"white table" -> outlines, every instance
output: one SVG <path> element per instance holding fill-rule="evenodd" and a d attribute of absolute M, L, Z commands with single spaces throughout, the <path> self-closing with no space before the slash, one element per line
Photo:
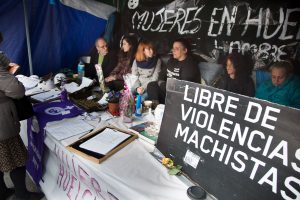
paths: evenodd
<path fill-rule="evenodd" d="M 181 200 L 188 199 L 186 192 L 188 185 L 184 183 L 175 176 L 168 176 L 167 169 L 158 162 L 149 152 L 149 148 L 147 148 L 138 140 L 136 140 L 100 164 L 96 164 L 90 161 L 68 151 L 64 146 L 75 141 L 81 135 L 61 141 L 58 141 L 48 134 L 45 139 L 44 169 L 43 180 L 39 183 L 48 200 L 79 199 L 140 199 L 164 199 Z M 118 117 L 107 121 L 103 121 L 96 126 L 102 126 L 108 123 L 121 126 L 123 124 Z"/>

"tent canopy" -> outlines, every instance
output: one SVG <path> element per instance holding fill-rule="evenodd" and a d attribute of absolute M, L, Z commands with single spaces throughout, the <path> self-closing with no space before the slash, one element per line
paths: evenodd
<path fill-rule="evenodd" d="M 93 46 L 96 38 L 104 35 L 109 16 L 117 9 L 106 4 L 92 0 L 51 0 L 45 1 L 25 0 L 27 1 L 12 0 L 8 1 L 0 0 L 0 30 L 4 39 L 0 47 L 0 50 L 5 52 L 12 62 L 18 63 L 21 67 L 20 73 L 29 75 L 29 67 L 25 28 L 24 5 L 27 6 L 27 14 L 29 38 L 32 58 L 33 73 L 41 76 L 51 72 L 57 73 L 62 68 L 68 68 L 75 69 L 80 57 L 88 54 Z"/>

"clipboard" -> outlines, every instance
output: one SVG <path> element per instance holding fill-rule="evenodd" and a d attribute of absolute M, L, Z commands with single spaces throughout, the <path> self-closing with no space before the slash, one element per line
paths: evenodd
<path fill-rule="evenodd" d="M 105 126 L 101 128 L 93 131 L 87 135 L 81 138 L 77 141 L 73 143 L 66 147 L 68 150 L 91 161 L 99 164 L 104 161 L 111 156 L 129 144 L 133 141 L 139 137 L 135 134 L 128 131 L 124 130 L 111 126 Z M 80 145 L 98 134 L 100 134 L 107 128 L 108 128 L 119 131 L 126 134 L 130 135 L 130 136 L 114 148 L 104 155 L 91 151 L 88 150 L 80 147 Z"/>

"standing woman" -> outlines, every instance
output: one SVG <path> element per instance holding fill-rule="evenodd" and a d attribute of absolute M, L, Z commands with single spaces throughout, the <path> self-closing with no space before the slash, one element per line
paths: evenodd
<path fill-rule="evenodd" d="M 238 53 L 232 53 L 227 56 L 225 66 L 226 71 L 225 73 L 219 80 L 215 85 L 218 88 L 222 89 L 239 94 L 251 97 L 254 97 L 255 93 L 255 88 L 254 83 L 251 77 L 251 76 L 253 65 L 251 65 L 251 61 L 247 57 L 242 55 Z"/>
<path fill-rule="evenodd" d="M 156 52 L 152 43 L 147 41 L 144 41 L 139 43 L 136 55 L 132 67 L 132 74 L 138 76 L 138 80 L 136 84 L 133 89 L 133 91 L 137 92 L 138 94 L 142 95 L 142 99 L 145 100 L 147 97 L 147 93 L 146 91 L 148 83 L 153 81 L 157 81 L 158 79 L 159 73 L 161 70 L 161 60 L 156 56 Z"/>
<path fill-rule="evenodd" d="M 20 130 L 20 125 L 19 120 L 17 115 L 17 111 L 12 99 L 16 99 L 24 97 L 25 91 L 24 86 L 15 78 L 13 74 L 16 70 L 17 65 L 10 63 L 10 60 L 2 53 L 0 53 L 0 125 L 0 199 L 3 199 L 8 196 L 8 190 L 3 179 L 4 172 L 10 172 L 10 176 L 15 188 L 15 199 L 26 200 L 33 199 L 39 199 L 43 196 L 42 194 L 32 193 L 27 191 L 25 182 L 26 170 L 25 166 L 27 158 L 27 150 L 19 134 Z M 0 35 L 0 44 L 2 40 L 1 32 Z"/>
<path fill-rule="evenodd" d="M 109 76 L 105 78 L 106 85 L 112 90 L 118 91 L 123 89 L 124 85 L 123 75 L 130 73 L 131 73 L 131 69 L 134 58 L 136 51 L 137 39 L 133 36 L 124 36 L 122 40 L 122 46 L 119 53 L 118 58 L 118 64 L 110 74 Z"/>

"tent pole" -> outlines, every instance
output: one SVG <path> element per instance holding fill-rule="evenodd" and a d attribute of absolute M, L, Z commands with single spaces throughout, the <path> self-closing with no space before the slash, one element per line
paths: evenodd
<path fill-rule="evenodd" d="M 28 16 L 27 4 L 27 0 L 23 0 L 24 15 L 25 25 L 26 37 L 27 47 L 28 55 L 29 65 L 30 75 L 34 75 L 33 74 L 32 59 L 31 54 L 30 37 L 29 33 Z"/>

